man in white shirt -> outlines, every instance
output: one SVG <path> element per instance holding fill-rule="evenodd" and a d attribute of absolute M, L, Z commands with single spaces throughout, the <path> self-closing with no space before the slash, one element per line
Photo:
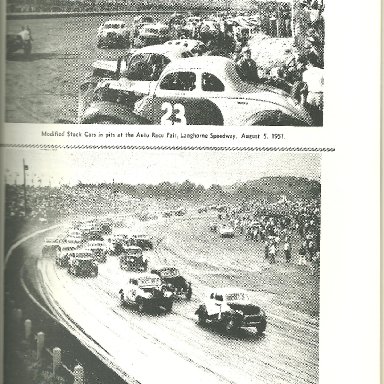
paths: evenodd
<path fill-rule="evenodd" d="M 308 55 L 308 62 L 307 69 L 303 73 L 303 81 L 307 84 L 308 88 L 308 93 L 306 101 L 308 104 L 316 108 L 321 111 L 323 110 L 323 97 L 324 75 L 324 69 L 317 67 L 317 57 L 313 54 Z"/>

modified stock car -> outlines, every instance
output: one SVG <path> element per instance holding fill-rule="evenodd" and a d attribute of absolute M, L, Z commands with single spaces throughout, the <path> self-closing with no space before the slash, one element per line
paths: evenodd
<path fill-rule="evenodd" d="M 148 261 L 143 259 L 143 252 L 141 248 L 137 246 L 129 246 L 124 248 L 119 260 L 120 264 L 120 268 L 125 270 L 132 271 L 142 272 L 147 271 Z"/>
<path fill-rule="evenodd" d="M 158 275 L 161 279 L 167 290 L 171 291 L 174 294 L 179 296 L 184 295 L 189 301 L 192 295 L 192 291 L 191 282 L 189 282 L 182 276 L 177 268 L 168 266 L 164 266 L 151 270 L 151 273 Z"/>
<path fill-rule="evenodd" d="M 152 45 L 162 44 L 170 38 L 170 34 L 169 27 L 165 24 L 159 23 L 154 24 L 149 24 L 145 25 L 139 30 L 138 35 L 134 41 L 133 46 L 136 48 L 140 48 Z"/>
<path fill-rule="evenodd" d="M 116 20 L 108 20 L 98 28 L 97 37 L 97 48 L 105 47 L 109 48 L 114 47 L 130 47 L 130 33 L 129 28 L 124 21 Z"/>
<path fill-rule="evenodd" d="M 90 277 L 96 277 L 98 274 L 98 266 L 94 259 L 92 253 L 86 251 L 82 251 L 82 252 L 75 255 L 70 255 L 68 263 L 68 273 L 75 276 Z"/>
<path fill-rule="evenodd" d="M 269 125 L 273 126 L 284 125 L 292 125 L 301 126 L 312 125 L 312 120 L 307 110 L 287 93 L 279 89 L 268 85 L 248 82 L 243 80 L 234 61 L 227 58 L 216 56 L 198 56 L 173 61 L 164 68 L 158 82 L 149 82 L 147 86 L 147 93 L 142 89 L 142 98 L 137 97 L 137 92 L 132 85 L 126 86 L 122 77 L 119 81 L 107 81 L 99 83 L 95 90 L 93 100 L 89 108 L 83 108 L 83 112 L 79 116 L 82 123 L 102 122 L 121 124 L 201 125 Z"/>
<path fill-rule="evenodd" d="M 126 287 L 119 290 L 120 299 L 122 304 L 128 304 L 137 306 L 138 310 L 142 312 L 160 308 L 167 312 L 171 312 L 173 305 L 173 295 L 163 287 L 160 277 L 154 274 L 146 273 L 131 273 Z"/>
<path fill-rule="evenodd" d="M 195 312 L 198 316 L 198 323 L 202 325 L 209 321 L 210 323 L 215 324 L 223 328 L 227 333 L 243 327 L 255 327 L 258 333 L 262 333 L 266 330 L 267 320 L 265 312 L 258 306 L 251 303 L 247 291 L 237 288 L 228 287 L 224 288 L 213 289 L 204 301 Z"/>
<path fill-rule="evenodd" d="M 218 232 L 221 238 L 232 238 L 235 236 L 235 232 L 233 227 L 227 224 L 223 224 L 218 227 Z"/>
<path fill-rule="evenodd" d="M 148 235 L 143 234 L 141 235 L 132 235 L 132 237 L 130 241 L 132 245 L 140 247 L 143 250 L 152 250 L 153 248 L 153 243 L 151 239 Z"/>

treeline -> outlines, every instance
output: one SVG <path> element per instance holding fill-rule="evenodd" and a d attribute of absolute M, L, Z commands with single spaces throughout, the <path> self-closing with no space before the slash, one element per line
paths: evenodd
<path fill-rule="evenodd" d="M 321 184 L 317 181 L 305 178 L 289 177 L 264 177 L 258 180 L 239 183 L 229 186 L 221 186 L 217 184 L 213 184 L 208 188 L 187 180 L 182 183 L 176 183 L 164 182 L 157 184 L 141 184 L 135 185 L 119 183 L 86 184 L 79 182 L 76 187 L 85 190 L 91 190 L 97 188 L 109 189 L 113 194 L 123 194 L 138 198 L 154 198 L 177 199 L 202 200 L 224 201 L 237 200 L 261 199 L 271 202 L 278 201 L 283 195 L 289 200 L 320 198 L 321 192 Z"/>

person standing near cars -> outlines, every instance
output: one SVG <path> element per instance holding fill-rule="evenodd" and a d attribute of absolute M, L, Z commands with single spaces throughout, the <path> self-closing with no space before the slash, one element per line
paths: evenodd
<path fill-rule="evenodd" d="M 259 81 L 258 72 L 257 66 L 255 61 L 251 58 L 251 52 L 250 47 L 246 46 L 242 48 L 242 54 L 240 59 L 238 60 L 237 65 L 240 71 L 243 75 L 245 81 L 253 82 L 255 83 Z"/>
<path fill-rule="evenodd" d="M 21 28 L 21 32 L 18 33 L 18 34 L 21 38 L 23 42 L 24 52 L 25 56 L 28 57 L 30 56 L 32 48 L 31 39 L 32 41 L 31 32 L 29 28 L 29 27 L 22 26 Z"/>

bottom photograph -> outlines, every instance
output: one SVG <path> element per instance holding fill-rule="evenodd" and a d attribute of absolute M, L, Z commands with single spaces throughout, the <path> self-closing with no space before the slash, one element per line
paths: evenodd
<path fill-rule="evenodd" d="M 2 149 L 5 197 L 4 376 L 4 384 L 236 383 L 279 384 L 319 384 L 320 251 L 321 205 L 321 153 L 220 150 L 193 150 L 23 149 Z"/>

